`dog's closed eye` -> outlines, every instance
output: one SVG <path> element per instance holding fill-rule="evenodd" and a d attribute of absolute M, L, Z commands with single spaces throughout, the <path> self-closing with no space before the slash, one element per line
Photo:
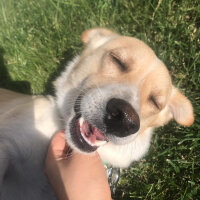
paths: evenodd
<path fill-rule="evenodd" d="M 153 106 L 159 110 L 163 109 L 161 108 L 163 107 L 159 104 L 154 95 L 151 94 L 148 99 L 149 102 L 153 105 L 155 105 Z"/>
<path fill-rule="evenodd" d="M 111 52 L 110 55 L 112 60 L 116 65 L 117 63 L 118 68 L 119 66 L 120 71 L 124 72 L 128 72 L 129 70 L 128 66 L 123 62 L 121 60 L 118 55 L 114 54 L 116 53 Z"/>

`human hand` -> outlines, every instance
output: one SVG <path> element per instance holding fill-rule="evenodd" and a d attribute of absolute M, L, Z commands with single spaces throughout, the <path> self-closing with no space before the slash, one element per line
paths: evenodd
<path fill-rule="evenodd" d="M 84 155 L 77 152 L 69 152 L 70 150 L 66 142 L 64 132 L 60 131 L 54 136 L 50 144 L 45 163 L 45 171 L 50 182 L 59 200 L 94 200 L 111 200 L 111 194 L 104 167 L 103 168 L 102 162 L 97 152 L 89 155 Z"/>

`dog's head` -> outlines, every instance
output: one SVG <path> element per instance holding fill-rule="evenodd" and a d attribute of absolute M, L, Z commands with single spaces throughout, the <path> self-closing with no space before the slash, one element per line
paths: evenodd
<path fill-rule="evenodd" d="M 146 130 L 152 127 L 157 127 L 166 124 L 170 119 L 174 118 L 179 124 L 187 126 L 191 125 L 194 119 L 192 106 L 188 99 L 177 90 L 172 84 L 170 76 L 166 67 L 156 56 L 152 49 L 141 41 L 135 38 L 122 36 L 106 29 L 92 29 L 85 31 L 82 35 L 82 39 L 85 45 L 83 53 L 72 62 L 67 69 L 57 81 L 56 85 L 58 102 L 60 109 L 66 123 L 66 132 L 68 142 L 76 149 L 82 152 L 93 152 L 99 147 L 103 148 L 103 145 L 110 143 L 114 145 L 125 145 L 132 142 L 137 138 L 142 136 Z"/>

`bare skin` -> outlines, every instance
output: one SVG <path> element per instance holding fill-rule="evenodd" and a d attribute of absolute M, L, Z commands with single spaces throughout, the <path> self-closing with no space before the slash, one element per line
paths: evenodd
<path fill-rule="evenodd" d="M 64 132 L 60 131 L 53 138 L 50 145 L 47 155 L 45 163 L 45 171 L 54 191 L 56 195 L 59 200 L 106 200 L 111 200 L 111 194 L 104 167 L 103 168 L 102 162 L 99 156 L 96 152 L 91 155 L 85 155 L 75 152 L 70 152 L 66 142 Z"/>

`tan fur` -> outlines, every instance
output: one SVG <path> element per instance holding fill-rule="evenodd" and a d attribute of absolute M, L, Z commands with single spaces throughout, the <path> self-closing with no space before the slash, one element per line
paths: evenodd
<path fill-rule="evenodd" d="M 100 86 L 103 84 L 118 83 L 133 85 L 139 88 L 140 92 L 140 103 L 141 113 L 140 117 L 141 123 L 141 129 L 146 129 L 147 126 L 161 126 L 167 123 L 173 117 L 179 124 L 187 126 L 191 125 L 193 123 L 194 119 L 192 106 L 188 99 L 172 86 L 171 78 L 167 69 L 164 64 L 160 61 L 149 47 L 141 41 L 135 38 L 121 36 L 106 29 L 90 29 L 82 34 L 82 39 L 87 47 L 83 53 L 83 57 L 91 55 L 94 50 L 98 48 L 99 55 L 105 54 L 100 61 L 98 53 L 94 59 L 96 62 L 92 64 L 94 73 L 89 84 L 94 84 Z M 125 63 L 130 69 L 128 73 L 124 73 L 119 71 L 115 63 L 112 62 L 107 52 L 111 50 L 116 54 L 124 64 Z M 147 99 L 151 92 L 155 96 L 156 100 L 159 104 L 160 110 L 156 109 Z M 111 41 L 107 44 L 100 46 L 96 46 L 95 43 L 106 38 L 107 36 Z M 100 67 L 95 63 L 102 63 Z"/>

